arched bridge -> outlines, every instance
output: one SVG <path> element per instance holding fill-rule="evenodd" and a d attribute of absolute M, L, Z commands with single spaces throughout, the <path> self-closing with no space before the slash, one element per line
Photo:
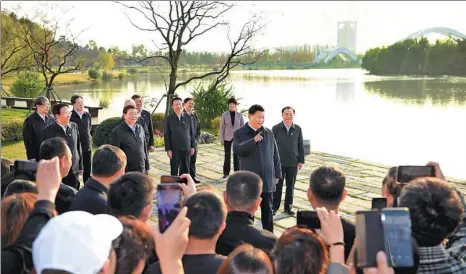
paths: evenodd
<path fill-rule="evenodd" d="M 415 39 L 432 33 L 436 33 L 441 34 L 447 36 L 451 38 L 459 38 L 463 40 L 466 40 L 466 35 L 456 30 L 450 28 L 444 27 L 432 27 L 434 28 L 429 28 L 418 31 L 408 36 L 401 40 L 399 41 L 403 41 L 409 39 Z"/>
<path fill-rule="evenodd" d="M 327 63 L 338 55 L 341 54 L 346 56 L 350 58 L 354 61 L 358 61 L 361 62 L 357 56 L 350 50 L 349 49 L 344 47 L 334 49 L 330 50 L 326 50 L 321 53 L 315 58 L 314 63 L 318 63 L 322 62 Z"/>

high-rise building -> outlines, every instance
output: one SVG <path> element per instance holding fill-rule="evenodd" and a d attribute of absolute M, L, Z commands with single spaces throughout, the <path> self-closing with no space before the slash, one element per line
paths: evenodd
<path fill-rule="evenodd" d="M 344 21 L 342 22 L 338 22 L 337 48 L 343 47 L 347 48 L 354 53 L 356 53 L 356 49 L 357 27 L 357 22 L 355 21 Z"/>

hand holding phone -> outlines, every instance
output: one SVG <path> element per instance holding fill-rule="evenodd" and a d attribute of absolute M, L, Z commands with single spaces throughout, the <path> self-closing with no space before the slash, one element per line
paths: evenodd
<path fill-rule="evenodd" d="M 309 229 L 313 230 L 322 228 L 321 227 L 321 225 L 320 220 L 316 211 L 304 211 L 298 210 L 297 213 L 297 225 L 300 226 L 300 225 L 305 226 Z"/>
<path fill-rule="evenodd" d="M 180 187 L 178 183 L 166 183 L 157 185 L 157 206 L 158 214 L 159 230 L 163 233 L 171 224 L 175 219 L 180 211 L 181 205 L 181 196 Z"/>

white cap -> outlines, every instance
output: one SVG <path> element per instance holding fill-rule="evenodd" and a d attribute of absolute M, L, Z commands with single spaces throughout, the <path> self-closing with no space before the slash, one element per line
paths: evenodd
<path fill-rule="evenodd" d="M 99 272 L 109 257 L 112 246 L 112 241 L 118 237 L 123 231 L 123 227 L 120 221 L 116 218 L 110 215 L 104 214 L 95 215 L 82 211 L 71 211 L 60 215 L 51 219 L 43 228 L 34 242 L 32 251 L 34 266 L 37 273 L 41 273 L 45 269 L 61 270 L 76 274 L 94 274 Z"/>

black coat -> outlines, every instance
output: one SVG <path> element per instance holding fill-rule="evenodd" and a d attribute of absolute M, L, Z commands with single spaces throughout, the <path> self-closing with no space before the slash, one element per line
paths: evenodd
<path fill-rule="evenodd" d="M 81 119 L 76 111 L 73 109 L 71 113 L 71 116 L 70 120 L 78 125 L 80 136 L 82 151 L 91 151 L 92 149 L 92 138 L 91 133 L 92 123 L 90 114 L 88 112 L 84 112 Z"/>
<path fill-rule="evenodd" d="M 36 111 L 34 113 L 28 116 L 25 120 L 23 124 L 23 128 L 22 133 L 27 156 L 27 159 L 34 159 L 39 162 L 39 154 L 42 137 L 42 130 L 48 125 L 55 122 L 55 118 L 50 115 L 45 115 L 45 122 Z"/>
<path fill-rule="evenodd" d="M 193 112 L 190 114 L 184 111 L 184 114 L 189 116 L 190 120 L 191 118 L 191 123 L 192 125 L 195 138 L 195 141 L 198 142 L 200 137 L 201 132 L 201 128 L 199 119 L 197 115 Z"/>
<path fill-rule="evenodd" d="M 153 125 L 151 117 L 151 114 L 147 111 L 142 109 L 141 113 L 141 117 L 138 118 L 137 123 L 141 125 L 144 129 L 147 146 L 154 146 L 154 142 Z"/>
<path fill-rule="evenodd" d="M 226 227 L 225 229 L 219 238 L 216 245 L 216 253 L 227 256 L 238 246 L 244 243 L 248 243 L 255 247 L 261 249 L 268 254 L 273 248 L 277 240 L 277 238 L 272 232 L 254 227 L 254 217 L 245 212 L 232 211 L 228 213 L 226 221 Z"/>
<path fill-rule="evenodd" d="M 254 137 L 258 134 L 247 124 L 234 132 L 233 143 L 233 152 L 239 156 L 239 170 L 246 170 L 255 173 L 261 177 L 263 182 L 263 193 L 270 193 L 275 191 L 275 179 L 282 178 L 280 158 L 276 142 L 273 133 L 267 128 L 263 127 L 263 140 L 255 144 Z"/>
<path fill-rule="evenodd" d="M 142 126 L 136 123 L 136 135 L 132 130 L 125 121 L 112 130 L 111 135 L 111 139 L 110 144 L 114 146 L 119 147 L 126 154 L 127 160 L 126 172 L 135 171 L 144 172 L 149 169 L 149 163 L 147 147 L 145 139 L 145 134 L 144 130 Z"/>
<path fill-rule="evenodd" d="M 195 134 L 192 126 L 190 117 L 186 113 L 182 113 L 181 119 L 178 119 L 177 114 L 173 112 L 167 116 L 164 121 L 165 125 L 164 130 L 165 130 L 164 134 L 165 148 L 166 151 L 188 151 L 192 148 L 195 148 Z"/>
<path fill-rule="evenodd" d="M 75 196 L 71 204 L 69 211 L 78 210 L 87 212 L 95 215 L 98 214 L 108 214 L 107 205 L 107 195 L 108 191 L 107 187 L 102 184 L 91 177 L 85 184 L 83 188 L 81 188 Z"/>
<path fill-rule="evenodd" d="M 61 126 L 57 123 L 53 123 L 49 125 L 42 130 L 42 141 L 52 138 L 59 137 L 64 138 L 67 144 L 71 151 L 72 155 L 72 165 L 70 170 L 70 174 L 77 174 L 83 169 L 82 160 L 82 152 L 81 147 L 80 136 L 78 126 L 74 122 L 70 122 L 68 126 L 69 130 L 68 134 L 66 134 Z"/>
<path fill-rule="evenodd" d="M 276 141 L 279 151 L 280 158 L 282 166 L 287 167 L 296 167 L 298 163 L 304 163 L 304 154 L 303 137 L 301 128 L 297 125 L 293 123 L 288 132 L 283 122 L 273 126 L 272 131 L 275 137 Z"/>

